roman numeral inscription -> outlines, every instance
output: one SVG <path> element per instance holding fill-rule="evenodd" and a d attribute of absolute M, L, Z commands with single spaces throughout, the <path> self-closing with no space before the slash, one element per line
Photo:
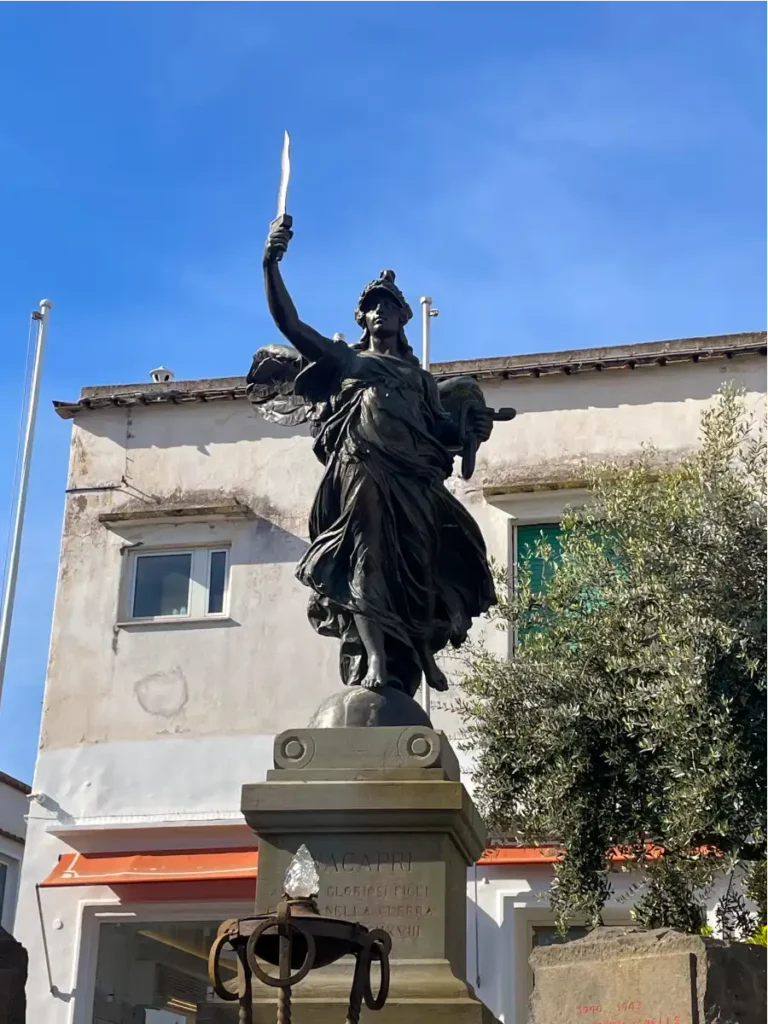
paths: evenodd
<path fill-rule="evenodd" d="M 435 917 L 430 884 L 418 877 L 427 873 L 427 865 L 414 860 L 413 850 L 403 848 L 363 849 L 348 848 L 332 850 L 316 859 L 321 877 L 321 890 L 318 901 L 320 912 L 325 915 L 359 922 L 371 928 L 376 927 L 386 929 L 392 936 L 401 956 L 413 942 L 427 937 Z"/>

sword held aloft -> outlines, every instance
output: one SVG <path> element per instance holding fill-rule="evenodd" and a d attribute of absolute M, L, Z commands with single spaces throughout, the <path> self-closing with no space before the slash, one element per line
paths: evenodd
<path fill-rule="evenodd" d="M 288 187 L 290 179 L 291 166 L 290 153 L 290 136 L 287 130 L 284 134 L 281 161 L 281 171 L 280 184 L 278 194 L 276 222 L 284 227 L 290 228 L 292 224 L 292 218 L 286 213 Z"/>

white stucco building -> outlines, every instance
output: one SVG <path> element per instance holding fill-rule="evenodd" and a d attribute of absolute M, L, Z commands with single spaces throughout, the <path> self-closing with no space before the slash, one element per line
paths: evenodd
<path fill-rule="evenodd" d="M 13 930 L 24 848 L 25 844 L 26 820 L 30 787 L 26 784 L 0 771 L 0 925 L 9 932 Z"/>
<path fill-rule="evenodd" d="M 29 1019 L 54 1024 L 97 1024 L 145 1020 L 154 1024 L 193 1022 L 195 1005 L 207 999 L 204 956 L 219 920 L 251 911 L 256 873 L 254 839 L 239 814 L 240 786 L 262 779 L 271 762 L 272 736 L 289 726 L 304 725 L 319 702 L 338 687 L 336 643 L 316 636 L 304 618 L 307 593 L 294 578 L 294 566 L 305 547 L 307 513 L 320 475 L 305 427 L 286 429 L 264 421 L 246 399 L 242 377 L 211 380 L 85 388 L 78 402 L 56 404 L 59 415 L 72 421 L 71 458 L 42 726 L 15 933 L 30 950 Z M 497 425 L 470 482 L 451 484 L 480 523 L 491 555 L 513 565 L 520 529 L 558 523 L 565 506 L 581 500 L 585 464 L 606 458 L 631 460 L 648 440 L 670 461 L 695 446 L 701 412 L 725 379 L 741 383 L 755 405 L 765 400 L 765 334 L 741 335 L 436 365 L 436 375 L 469 373 L 481 380 L 489 405 L 516 407 L 517 420 Z M 545 896 L 553 867 L 538 850 L 496 849 L 469 874 L 469 981 L 506 1024 L 524 1024 L 529 985 L 527 955 L 534 943 L 548 941 L 554 931 Z M 630 876 L 619 875 L 608 916 L 628 921 Z M 443 705 L 432 709 L 435 726 L 454 734 L 458 725 Z M 495 633 L 492 641 L 506 648 L 507 638 Z"/>

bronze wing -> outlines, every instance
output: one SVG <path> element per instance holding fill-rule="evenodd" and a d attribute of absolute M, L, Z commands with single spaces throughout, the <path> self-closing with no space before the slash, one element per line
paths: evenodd
<path fill-rule="evenodd" d="M 256 352 L 246 380 L 248 397 L 261 415 L 267 420 L 287 427 L 299 425 L 308 422 L 313 406 L 295 394 L 294 387 L 296 377 L 307 364 L 298 351 L 289 346 L 275 344 L 264 346 Z"/>

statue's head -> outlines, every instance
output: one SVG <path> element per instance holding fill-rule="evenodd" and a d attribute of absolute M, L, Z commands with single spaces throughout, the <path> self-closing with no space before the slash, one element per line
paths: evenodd
<path fill-rule="evenodd" d="M 406 299 L 395 283 L 395 273 L 390 270 L 384 270 L 377 279 L 369 283 L 362 292 L 355 313 L 356 322 L 363 328 L 363 334 L 356 348 L 363 350 L 374 349 L 387 352 L 418 363 L 404 332 L 404 326 L 412 317 L 413 313 Z"/>

